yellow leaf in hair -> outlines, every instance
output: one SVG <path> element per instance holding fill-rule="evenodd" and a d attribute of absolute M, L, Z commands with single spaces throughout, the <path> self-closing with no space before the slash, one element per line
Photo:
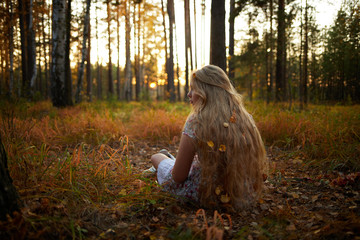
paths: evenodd
<path fill-rule="evenodd" d="M 218 187 L 216 187 L 215 191 L 216 195 L 220 195 L 221 191 L 221 189 L 218 185 Z"/>
<path fill-rule="evenodd" d="M 219 151 L 221 152 L 225 152 L 226 150 L 226 146 L 222 144 L 221 146 L 220 144 Z"/>
<path fill-rule="evenodd" d="M 210 148 L 213 148 L 214 147 L 214 143 L 212 141 L 208 141 L 207 144 Z"/>
<path fill-rule="evenodd" d="M 222 203 L 229 203 L 231 199 L 230 198 L 228 195 L 229 194 L 224 194 L 226 195 L 221 195 L 220 200 Z"/>

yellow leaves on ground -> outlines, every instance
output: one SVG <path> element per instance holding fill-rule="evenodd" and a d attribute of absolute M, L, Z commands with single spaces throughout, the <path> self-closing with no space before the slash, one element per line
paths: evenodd
<path fill-rule="evenodd" d="M 216 186 L 215 193 L 216 195 L 220 195 L 220 194 L 222 190 L 219 186 L 217 188 Z"/>
<path fill-rule="evenodd" d="M 127 193 L 126 189 L 125 188 L 123 189 L 119 192 L 119 195 L 125 196 Z"/>
<path fill-rule="evenodd" d="M 221 195 L 220 200 L 222 203 L 229 203 L 231 199 L 229 195 L 228 197 L 228 194 L 224 194 L 226 195 Z"/>
<path fill-rule="evenodd" d="M 220 201 L 223 203 L 229 203 L 231 199 L 229 195 L 227 194 L 229 193 L 221 194 L 224 190 L 222 186 L 217 186 L 215 190 L 215 194 L 218 196 L 220 196 Z"/>

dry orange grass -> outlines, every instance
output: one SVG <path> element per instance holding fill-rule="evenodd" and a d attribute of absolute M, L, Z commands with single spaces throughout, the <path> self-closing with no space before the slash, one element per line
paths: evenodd
<path fill-rule="evenodd" d="M 187 116 L 181 113 L 175 111 L 169 112 L 163 109 L 151 109 L 147 111 L 138 111 L 134 112 L 126 128 L 128 135 L 135 139 L 141 139 L 154 142 L 159 142 L 176 143 L 179 138 L 182 128 Z"/>

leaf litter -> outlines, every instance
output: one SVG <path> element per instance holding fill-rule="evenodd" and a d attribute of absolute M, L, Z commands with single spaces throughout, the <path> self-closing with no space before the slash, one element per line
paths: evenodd
<path fill-rule="evenodd" d="M 90 131 L 75 136 L 74 143 L 87 138 L 90 144 L 76 145 L 72 151 L 69 145 L 68 155 L 59 157 L 59 152 L 66 151 L 61 143 L 69 140 L 60 138 L 52 141 L 60 143 L 47 148 L 44 144 L 43 154 L 49 156 L 42 163 L 46 165 L 45 171 L 38 180 L 28 181 L 35 176 L 30 175 L 25 179 L 13 179 L 23 187 L 18 191 L 24 203 L 21 213 L 16 213 L 6 221 L 0 223 L 0 239 L 7 239 L 147 239 L 360 239 L 360 173 L 323 170 L 319 167 L 307 165 L 307 159 L 291 154 L 276 147 L 268 147 L 269 172 L 264 174 L 265 188 L 264 194 L 253 208 L 235 212 L 226 207 L 219 209 L 204 209 L 196 203 L 183 203 L 167 193 L 162 192 L 154 174 L 142 175 L 142 171 L 150 167 L 150 156 L 164 148 L 175 156 L 179 139 L 175 136 L 167 138 L 166 142 L 157 139 L 151 129 L 157 127 L 149 127 L 146 137 L 138 137 L 142 141 L 132 142 L 125 138 L 116 141 L 120 136 L 109 135 L 109 139 L 95 147 L 90 143 L 99 141 L 97 135 Z M 62 181 L 62 185 L 52 181 L 54 175 Z M 27 166 L 35 171 L 38 167 L 34 164 Z M 88 163 L 82 166 L 80 160 Z M 86 176 L 86 172 L 94 173 Z M 69 130 L 69 135 L 75 135 Z M 171 132 L 178 132 L 177 128 Z M 81 122 L 79 126 L 85 125 Z M 132 139 L 137 138 L 135 134 Z"/>
<path fill-rule="evenodd" d="M 285 158 L 283 152 L 276 148 L 268 148 L 268 154 L 270 170 L 265 182 L 265 191 L 254 208 L 236 212 L 226 208 L 218 209 L 204 209 L 195 203 L 188 203 L 180 202 L 173 197 L 161 191 L 157 185 L 155 175 L 142 176 L 141 172 L 151 166 L 149 159 L 151 155 L 164 148 L 168 148 L 170 153 L 176 155 L 177 144 L 162 144 L 154 145 L 142 142 L 136 142 L 129 151 L 129 157 L 132 168 L 132 174 L 138 176 L 127 186 L 121 186 L 107 185 L 108 194 L 115 195 L 114 201 L 88 205 L 79 216 L 75 216 L 73 210 L 76 206 L 69 207 L 69 203 L 59 197 L 56 201 L 42 196 L 25 200 L 26 205 L 21 214 L 16 214 L 6 222 L 0 224 L 1 236 L 11 236 L 19 239 L 52 238 L 59 238 L 73 236 L 77 238 L 94 239 L 329 239 L 360 239 L 360 187 L 360 173 L 325 172 L 306 166 L 303 162 L 295 161 Z M 116 171 L 119 166 L 112 166 L 109 160 L 105 159 L 103 166 L 107 163 L 108 171 Z M 68 224 L 66 218 L 74 218 L 72 225 L 73 232 L 67 232 Z M 153 198 L 155 193 L 157 197 L 150 199 L 141 199 L 150 196 L 146 191 L 150 191 Z M 47 190 L 40 186 L 35 192 L 46 192 Z M 27 195 L 26 190 L 22 190 L 21 195 Z M 122 202 L 123 198 L 131 202 Z M 100 147 L 100 151 L 104 151 L 104 147 Z M 84 198 L 82 204 L 87 204 Z M 134 199 L 128 198 L 131 194 Z M 26 232 L 21 233 L 15 229 Z M 30 227 L 29 222 L 35 227 Z"/>

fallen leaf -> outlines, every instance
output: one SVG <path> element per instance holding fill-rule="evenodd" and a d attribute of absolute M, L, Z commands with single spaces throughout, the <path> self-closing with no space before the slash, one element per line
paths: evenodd
<path fill-rule="evenodd" d="M 295 225 L 292 223 L 290 224 L 286 227 L 287 232 L 288 231 L 295 231 L 296 229 Z"/>
<path fill-rule="evenodd" d="M 296 199 L 300 198 L 299 197 L 299 194 L 295 193 L 291 193 L 291 196 Z"/>
<path fill-rule="evenodd" d="M 216 187 L 215 192 L 216 195 L 220 195 L 221 191 L 221 189 L 218 185 L 218 187 Z"/>
<path fill-rule="evenodd" d="M 230 202 L 230 198 L 226 193 L 225 195 L 221 195 L 220 200 L 222 203 L 229 203 Z"/>
<path fill-rule="evenodd" d="M 316 195 L 312 196 L 311 200 L 313 201 L 311 202 L 314 202 L 318 200 L 319 195 Z"/>
<path fill-rule="evenodd" d="M 208 141 L 207 144 L 209 147 L 213 148 L 214 147 L 214 143 L 212 141 Z"/>

